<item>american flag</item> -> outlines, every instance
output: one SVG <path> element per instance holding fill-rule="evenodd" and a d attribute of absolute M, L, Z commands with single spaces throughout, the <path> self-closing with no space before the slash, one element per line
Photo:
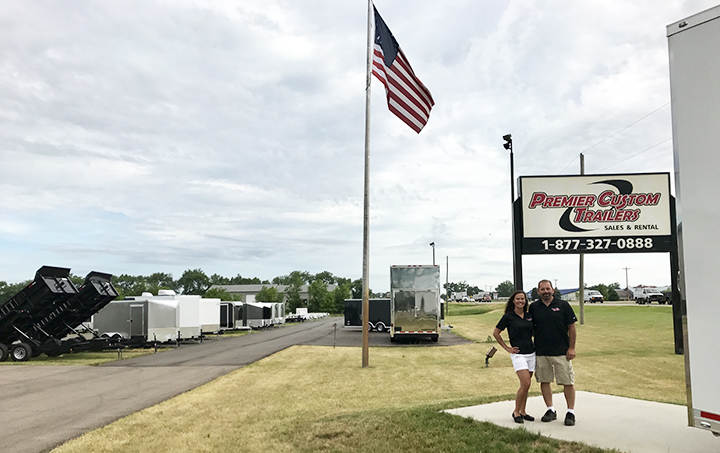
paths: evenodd
<path fill-rule="evenodd" d="M 429 91 L 415 75 L 408 61 L 391 32 L 373 5 L 375 22 L 375 37 L 372 73 L 385 85 L 388 109 L 415 131 L 419 133 L 427 122 L 434 102 Z"/>

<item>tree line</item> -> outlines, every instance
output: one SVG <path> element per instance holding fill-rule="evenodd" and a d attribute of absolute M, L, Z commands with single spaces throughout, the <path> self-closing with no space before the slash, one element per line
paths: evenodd
<path fill-rule="evenodd" d="M 472 286 L 463 280 L 459 282 L 449 282 L 443 285 L 443 288 L 450 293 L 457 292 L 466 292 L 468 296 L 473 296 L 483 292 L 476 286 Z M 621 288 L 619 283 L 616 282 L 609 285 L 603 284 L 599 284 L 585 288 L 599 291 L 607 301 L 619 301 L 620 297 L 616 291 Z M 509 297 L 515 290 L 514 285 L 509 279 L 497 285 L 495 290 L 500 298 Z M 531 291 L 531 299 L 539 299 L 536 286 Z M 556 298 L 560 296 L 559 290 L 555 287 L 555 292 Z"/>
<path fill-rule="evenodd" d="M 220 288 L 210 288 L 214 285 L 243 285 L 248 284 L 267 285 L 256 295 L 255 300 L 261 302 L 277 302 L 285 300 L 287 312 L 294 312 L 297 307 L 307 307 L 310 312 L 327 312 L 335 314 L 344 312 L 344 299 L 362 298 L 362 279 L 352 279 L 336 276 L 327 271 L 312 274 L 306 271 L 294 271 L 286 275 L 276 277 L 271 280 L 263 280 L 257 277 L 244 277 L 239 274 L 230 278 L 215 274 L 209 276 L 201 269 L 187 269 L 177 281 L 170 273 L 157 272 L 147 276 L 123 274 L 112 277 L 111 281 L 119 295 L 117 299 L 123 299 L 127 296 L 138 296 L 145 292 L 157 294 L 159 290 L 172 290 L 180 294 L 200 295 L 204 297 L 220 298 L 227 301 L 240 299 L 240 295 L 232 294 Z M 0 280 L 0 304 L 4 303 L 33 281 L 28 280 L 15 284 L 11 284 Z M 84 283 L 84 277 L 70 274 L 70 279 L 77 288 Z M 308 299 L 303 299 L 299 296 L 302 285 L 308 285 Z M 284 293 L 269 285 L 287 285 Z M 328 285 L 338 285 L 332 291 L 328 289 Z M 371 292 L 371 297 L 379 297 Z"/>

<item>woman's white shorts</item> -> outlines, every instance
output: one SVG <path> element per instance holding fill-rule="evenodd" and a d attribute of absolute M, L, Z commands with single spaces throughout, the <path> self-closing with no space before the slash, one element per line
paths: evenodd
<path fill-rule="evenodd" d="M 535 371 L 536 363 L 536 356 L 535 352 L 530 354 L 511 354 L 511 360 L 513 364 L 515 372 L 526 369 L 532 373 Z"/>

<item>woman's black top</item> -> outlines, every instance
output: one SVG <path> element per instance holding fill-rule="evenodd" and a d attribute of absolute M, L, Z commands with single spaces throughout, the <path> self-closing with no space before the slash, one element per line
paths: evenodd
<path fill-rule="evenodd" d="M 519 348 L 519 354 L 530 354 L 535 352 L 532 338 L 534 326 L 531 315 L 526 312 L 522 318 L 513 311 L 504 314 L 496 326 L 501 332 L 507 328 L 511 346 Z"/>

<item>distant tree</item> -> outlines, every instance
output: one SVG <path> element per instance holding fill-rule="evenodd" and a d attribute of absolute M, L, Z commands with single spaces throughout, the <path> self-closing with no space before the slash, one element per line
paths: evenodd
<path fill-rule="evenodd" d="M 285 292 L 286 298 L 286 308 L 289 313 L 294 313 L 298 307 L 303 307 L 304 305 L 302 300 L 300 296 L 300 285 L 289 285 Z"/>
<path fill-rule="evenodd" d="M 333 274 L 328 271 L 324 271 L 319 273 L 318 273 L 313 277 L 313 281 L 317 280 L 321 280 L 322 281 L 327 285 L 331 285 L 335 284 L 337 279 Z"/>
<path fill-rule="evenodd" d="M 255 300 L 259 302 L 282 302 L 285 296 L 283 292 L 279 292 L 275 287 L 271 286 L 263 286 L 261 290 L 255 295 Z"/>
<path fill-rule="evenodd" d="M 609 287 L 608 292 L 608 296 L 607 300 L 610 301 L 619 301 L 620 299 L 619 295 L 617 292 L 615 288 Z"/>
<path fill-rule="evenodd" d="M 0 281 L 0 304 L 3 304 L 9 300 L 32 282 L 32 280 L 28 280 L 26 281 L 14 284 L 9 284 L 4 281 Z"/>
<path fill-rule="evenodd" d="M 320 311 L 327 313 L 335 313 L 336 305 L 335 300 L 333 296 L 333 293 L 328 291 L 323 297 L 320 304 Z"/>
<path fill-rule="evenodd" d="M 309 283 L 312 278 L 311 274 L 306 271 L 299 271 L 295 270 L 297 271 L 292 271 L 289 275 L 276 277 L 272 279 L 272 284 L 290 285 L 294 285 L 301 286 Z"/>
<path fill-rule="evenodd" d="M 468 296 L 472 296 L 476 295 L 480 293 L 480 289 L 476 286 L 469 286 L 467 289 L 467 294 Z"/>
<path fill-rule="evenodd" d="M 84 284 L 84 277 L 78 276 L 71 273 L 69 276 L 70 281 L 71 281 L 76 288 L 78 288 Z"/>
<path fill-rule="evenodd" d="M 352 298 L 352 292 L 349 283 L 343 283 L 338 286 L 332 291 L 332 297 L 334 301 L 333 309 L 328 312 L 338 314 L 344 312 L 345 303 L 344 305 L 344 300 Z"/>
<path fill-rule="evenodd" d="M 498 285 L 496 288 L 497 294 L 498 292 L 498 297 L 509 297 L 515 289 L 514 285 L 511 281 L 507 280 Z"/>
<path fill-rule="evenodd" d="M 231 293 L 226 290 L 222 288 L 209 288 L 202 297 L 207 298 L 212 298 L 219 299 L 223 301 L 241 301 L 243 297 L 239 294 Z"/>
<path fill-rule="evenodd" d="M 317 312 L 322 311 L 321 307 L 329 294 L 326 284 L 321 280 L 314 280 L 309 286 L 308 291 L 309 295 L 308 304 L 308 310 L 311 312 Z"/>
<path fill-rule="evenodd" d="M 469 285 L 466 281 L 462 281 L 457 283 L 453 282 L 444 283 L 443 288 L 451 293 L 456 292 L 464 292 L 468 290 Z"/>
<path fill-rule="evenodd" d="M 539 298 L 539 294 L 537 290 L 537 287 L 533 287 L 531 291 L 531 299 L 534 300 L 538 300 Z M 508 296 L 509 298 L 509 295 Z"/>
<path fill-rule="evenodd" d="M 336 281 L 335 283 L 339 286 L 343 284 L 353 285 L 352 284 L 352 279 L 348 278 L 340 277 L 336 277 Z"/>
<path fill-rule="evenodd" d="M 191 270 L 189 269 L 184 272 L 182 276 L 178 281 L 179 287 L 182 287 L 182 294 L 199 295 L 204 294 L 211 285 L 210 278 L 200 269 Z"/>
<path fill-rule="evenodd" d="M 603 300 L 610 300 L 609 297 L 609 289 L 607 285 L 603 284 L 598 284 L 590 287 L 588 288 L 599 291 L 603 296 Z"/>
<path fill-rule="evenodd" d="M 361 299 L 362 297 L 362 289 L 363 291 L 362 285 L 362 279 L 355 279 L 357 280 L 353 280 L 351 286 L 352 298 L 357 299 Z"/>
<path fill-rule="evenodd" d="M 119 295 L 117 299 L 123 299 L 126 297 L 135 296 L 139 296 L 144 292 L 152 292 L 153 289 L 158 290 L 149 285 L 146 277 L 140 275 L 134 276 L 126 274 L 122 274 L 119 276 L 114 276 L 111 278 L 111 282 L 115 288 Z"/>
<path fill-rule="evenodd" d="M 230 279 L 222 276 L 218 274 L 212 274 L 214 275 L 210 276 L 210 281 L 211 285 L 230 285 Z"/>
<path fill-rule="evenodd" d="M 261 284 L 261 280 L 258 277 L 248 278 L 243 277 L 239 274 L 234 277 L 230 278 L 227 284 L 230 285 L 256 284 Z M 218 282 L 213 284 L 219 284 Z"/>
<path fill-rule="evenodd" d="M 157 289 L 168 289 L 178 291 L 178 283 L 173 279 L 172 274 L 166 273 L 156 272 L 147 277 L 146 281 L 148 285 Z"/>

